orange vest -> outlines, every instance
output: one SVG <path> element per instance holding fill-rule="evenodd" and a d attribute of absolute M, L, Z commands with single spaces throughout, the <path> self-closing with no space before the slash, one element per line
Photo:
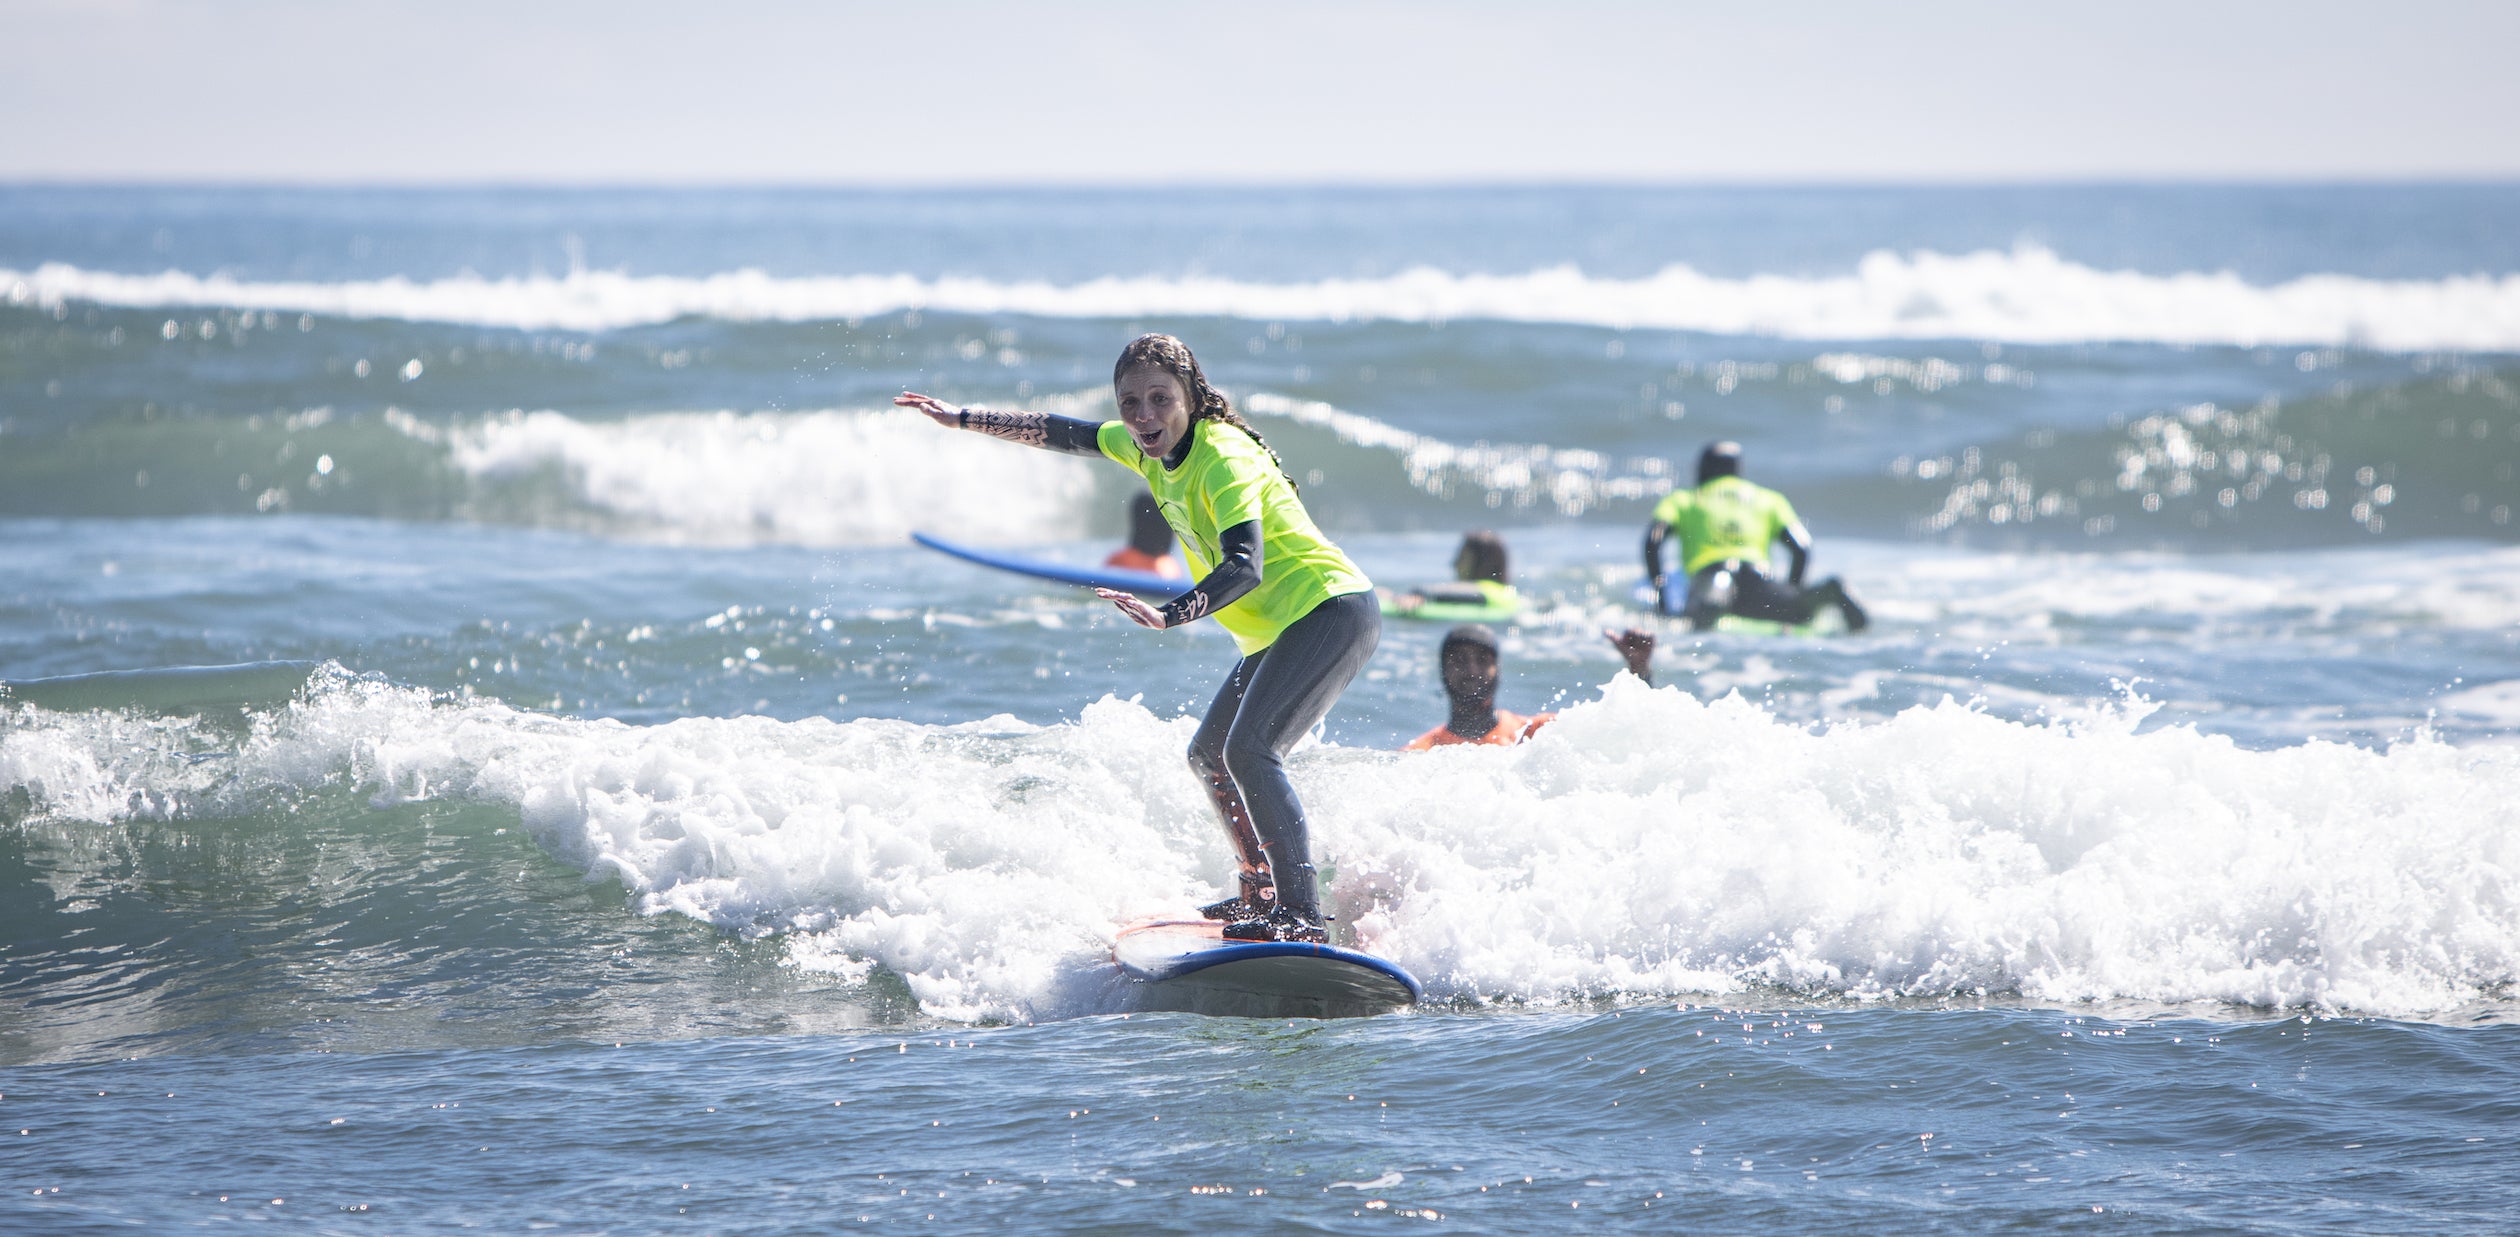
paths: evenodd
<path fill-rule="evenodd" d="M 1496 711 L 1496 723 L 1486 734 L 1476 739 L 1465 738 L 1450 730 L 1448 725 L 1436 727 L 1404 746 L 1403 751 L 1425 751 L 1436 747 L 1467 744 L 1474 745 L 1509 746 L 1527 739 L 1554 718 L 1555 713 L 1545 713 L 1528 718 L 1501 709 Z"/>
<path fill-rule="evenodd" d="M 1149 555 L 1131 546 L 1123 546 L 1108 557 L 1102 565 L 1152 573 L 1173 578 L 1183 578 L 1185 574 L 1177 560 L 1171 554 Z"/>

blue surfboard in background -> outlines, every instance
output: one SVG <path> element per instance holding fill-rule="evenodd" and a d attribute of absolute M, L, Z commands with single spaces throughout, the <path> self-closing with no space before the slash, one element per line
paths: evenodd
<path fill-rule="evenodd" d="M 1021 556 L 1017 554 L 969 547 L 914 530 L 911 538 L 922 546 L 978 565 L 1052 581 L 1087 587 L 1103 587 L 1140 594 L 1153 594 L 1168 598 L 1186 591 L 1192 581 L 1124 568 L 1104 566 L 1077 566 Z"/>

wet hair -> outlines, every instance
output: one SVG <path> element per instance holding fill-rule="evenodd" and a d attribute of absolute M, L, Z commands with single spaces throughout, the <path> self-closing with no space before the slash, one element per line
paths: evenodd
<path fill-rule="evenodd" d="M 1508 557 L 1505 545 L 1498 533 L 1487 530 L 1477 530 L 1465 534 L 1455 559 L 1457 574 L 1464 580 L 1490 580 L 1501 584 L 1508 583 Z"/>
<path fill-rule="evenodd" d="M 1151 494 L 1142 490 L 1133 495 L 1130 508 L 1129 544 L 1133 549 L 1151 556 L 1161 556 L 1171 551 L 1175 534 L 1163 517 L 1160 506 Z"/>
<path fill-rule="evenodd" d="M 1209 383 L 1189 347 L 1175 336 L 1149 332 L 1138 337 L 1123 349 L 1113 369 L 1114 386 L 1132 369 L 1147 365 L 1168 373 L 1180 383 L 1191 410 L 1192 428 L 1202 421 L 1219 421 L 1239 429 L 1259 445 L 1292 486 L 1293 482 L 1280 458 L 1256 430 L 1234 409 L 1227 397 Z"/>
<path fill-rule="evenodd" d="M 1709 444 L 1702 450 L 1698 462 L 1698 483 L 1702 485 L 1716 478 L 1740 476 L 1742 448 L 1738 442 L 1718 441 Z"/>

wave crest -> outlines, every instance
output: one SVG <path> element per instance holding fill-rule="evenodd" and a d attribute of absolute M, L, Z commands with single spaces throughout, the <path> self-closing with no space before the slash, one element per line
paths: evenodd
<path fill-rule="evenodd" d="M 2400 281 L 2321 273 L 2263 287 L 2229 272 L 2158 274 L 2092 268 L 2038 247 L 1961 254 L 1873 252 L 1843 275 L 1716 277 L 1679 264 L 1637 280 L 1591 276 L 1570 265 L 1502 275 L 1417 268 L 1387 277 L 1265 283 L 1199 275 L 1107 277 L 1071 284 L 895 274 L 775 276 L 753 268 L 691 278 L 594 271 L 494 279 L 470 274 L 423 282 L 400 278 L 346 282 L 252 281 L 174 271 L 131 275 L 48 263 L 31 272 L 0 270 L 0 288 L 13 303 L 89 302 L 128 307 L 215 306 L 526 329 L 608 330 L 696 316 L 735 321 L 812 321 L 861 318 L 916 309 L 1069 318 L 1215 317 L 1257 320 L 1427 322 L 1480 319 L 1824 339 L 1966 338 L 2026 343 L 2121 341 L 2190 345 L 2331 345 L 2398 351 L 2520 351 L 2520 273 Z"/>
<path fill-rule="evenodd" d="M 451 465 L 471 480 L 474 514 L 530 522 L 595 523 L 601 530 L 689 543 L 901 544 L 915 527 L 963 537 L 1074 540 L 1111 521 L 1112 513 L 1098 511 L 1096 473 L 1088 462 L 940 431 L 921 418 L 896 411 L 776 413 L 659 413 L 612 421 L 588 421 L 546 409 L 440 428 L 398 413 L 393 424 L 415 438 L 444 445 Z M 558 505 L 560 514 L 530 509 Z"/>

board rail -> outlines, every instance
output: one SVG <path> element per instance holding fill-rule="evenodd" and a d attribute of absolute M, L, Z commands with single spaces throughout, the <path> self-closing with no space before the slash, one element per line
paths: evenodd
<path fill-rule="evenodd" d="M 1417 1003 L 1423 996 L 1423 985 L 1399 965 L 1364 952 L 1328 944 L 1287 941 L 1228 941 L 1222 937 L 1223 924 L 1208 920 L 1156 918 L 1126 926 L 1115 937 L 1112 958 L 1126 976 L 1149 987 L 1192 998 L 1187 1007 L 1200 1012 L 1250 1012 L 1273 1016 L 1283 1013 L 1330 1016 L 1385 1012 Z M 1252 1008 L 1230 1010 L 1211 1008 L 1220 999 Z"/>

